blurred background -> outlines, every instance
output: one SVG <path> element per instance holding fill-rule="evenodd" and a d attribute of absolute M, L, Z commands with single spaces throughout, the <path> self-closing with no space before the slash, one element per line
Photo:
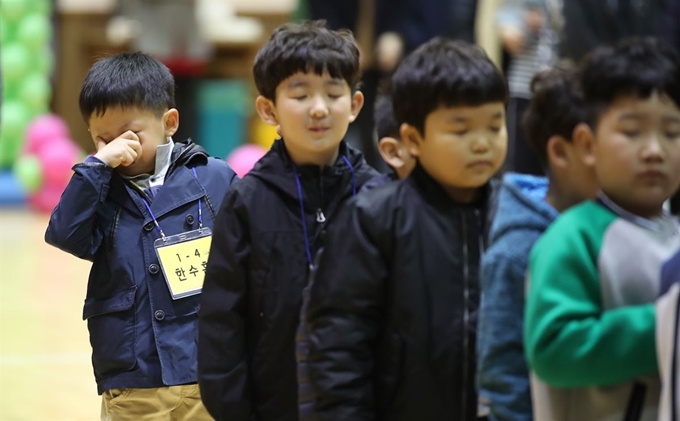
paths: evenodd
<path fill-rule="evenodd" d="M 511 91 L 507 122 L 511 146 L 504 170 L 539 174 L 541 170 L 526 146 L 518 124 L 530 98 L 529 83 L 534 73 L 552 66 L 571 66 L 596 46 L 630 35 L 657 35 L 680 49 L 680 0 L 58 0 L 0 0 L 0 392 L 0 420 L 97 420 L 100 402 L 91 370 L 86 325 L 80 321 L 89 264 L 45 245 L 42 239 L 50 211 L 54 208 L 71 175 L 71 167 L 95 150 L 77 106 L 80 86 L 88 69 L 99 58 L 116 52 L 141 50 L 157 57 L 169 67 L 176 79 L 176 98 L 181 120 L 175 140 L 193 139 L 215 156 L 226 159 L 243 175 L 274 141 L 276 130 L 261 123 L 254 110 L 255 89 L 251 73 L 254 56 L 274 28 L 286 22 L 307 19 L 325 19 L 331 28 L 351 28 L 362 50 L 363 87 L 367 102 L 357 121 L 351 125 L 347 140 L 362 150 L 371 164 L 380 170 L 386 170 L 377 152 L 373 129 L 372 109 L 375 98 L 403 56 L 434 36 L 446 36 L 479 44 L 505 72 Z"/>

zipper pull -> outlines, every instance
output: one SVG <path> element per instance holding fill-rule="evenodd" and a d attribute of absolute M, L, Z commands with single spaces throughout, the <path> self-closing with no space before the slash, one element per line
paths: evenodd
<path fill-rule="evenodd" d="M 319 223 L 324 223 L 326 220 L 325 216 L 321 208 L 318 208 L 316 212 L 316 221 Z"/>

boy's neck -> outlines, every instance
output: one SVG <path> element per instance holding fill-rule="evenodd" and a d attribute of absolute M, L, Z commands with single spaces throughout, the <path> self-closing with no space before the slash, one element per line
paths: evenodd
<path fill-rule="evenodd" d="M 453 201 L 457 203 L 468 204 L 477 202 L 481 197 L 483 193 L 483 187 L 473 188 L 459 188 L 443 186 L 447 194 Z"/>
<path fill-rule="evenodd" d="M 546 194 L 545 201 L 559 213 L 562 213 L 571 207 L 579 203 L 578 201 L 571 199 L 568 195 L 561 191 L 554 180 L 551 179 L 549 182 L 549 186 Z"/>
<path fill-rule="evenodd" d="M 337 160 L 339 155 L 339 147 L 337 147 L 328 151 L 316 152 L 312 153 L 295 150 L 295 148 L 291 148 L 283 142 L 289 157 L 294 164 L 298 166 L 313 165 L 318 166 L 322 168 L 326 166 L 333 166 Z"/>
<path fill-rule="evenodd" d="M 639 206 L 622 202 L 613 198 L 609 195 L 603 192 L 602 191 L 600 198 L 607 205 L 613 208 L 613 209 L 617 214 L 621 211 L 626 212 L 635 216 L 646 219 L 652 219 L 661 217 L 664 212 L 662 203 L 660 206 Z"/>

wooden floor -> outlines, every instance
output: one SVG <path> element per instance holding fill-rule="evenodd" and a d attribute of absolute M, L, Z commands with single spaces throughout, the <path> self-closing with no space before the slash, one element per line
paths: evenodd
<path fill-rule="evenodd" d="M 90 263 L 78 259 L 45 244 L 43 238 L 48 216 L 20 209 L 11 210 L 0 208 L 0 421 L 65 421 L 98 420 L 101 400 L 97 394 L 90 361 L 90 352 L 86 324 L 82 320 L 82 308 Z"/>

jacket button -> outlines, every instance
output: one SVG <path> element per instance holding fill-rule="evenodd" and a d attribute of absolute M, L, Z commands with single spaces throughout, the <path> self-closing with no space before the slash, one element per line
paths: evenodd
<path fill-rule="evenodd" d="M 159 271 L 159 266 L 155 264 L 151 264 L 148 268 L 149 273 L 150 273 L 153 275 L 157 274 Z"/>
<path fill-rule="evenodd" d="M 154 316 L 157 321 L 161 321 L 164 320 L 165 316 L 165 315 L 164 311 L 160 310 L 156 310 L 158 311 L 155 311 Z"/>
<path fill-rule="evenodd" d="M 186 223 L 189 225 L 193 225 L 195 219 L 193 215 L 190 214 L 186 216 Z"/>
<path fill-rule="evenodd" d="M 148 232 L 152 230 L 153 230 L 154 224 L 151 222 L 150 222 L 145 225 L 144 226 L 144 230 Z"/>

